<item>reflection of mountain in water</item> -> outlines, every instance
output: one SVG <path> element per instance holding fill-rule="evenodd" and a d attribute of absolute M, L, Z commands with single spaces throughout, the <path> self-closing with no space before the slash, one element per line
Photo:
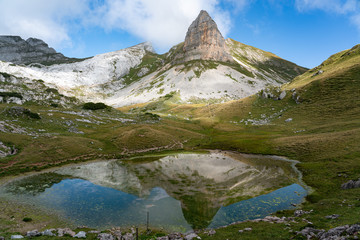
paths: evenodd
<path fill-rule="evenodd" d="M 291 182 L 294 174 L 289 166 L 280 161 L 265 159 L 248 159 L 244 158 L 235 160 L 231 157 L 220 153 L 213 153 L 209 154 L 182 154 L 164 157 L 153 161 L 139 161 L 134 162 L 118 161 L 97 162 L 79 166 L 60 169 L 56 172 L 87 180 L 99 185 L 119 190 L 140 196 L 148 196 L 154 187 L 161 187 L 171 196 L 181 201 L 184 217 L 195 228 L 204 228 L 208 226 L 220 207 L 245 199 L 268 192 Z"/>

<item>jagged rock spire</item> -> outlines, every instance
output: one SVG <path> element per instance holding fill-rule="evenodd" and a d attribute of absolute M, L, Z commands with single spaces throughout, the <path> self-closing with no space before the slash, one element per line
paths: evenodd
<path fill-rule="evenodd" d="M 215 22 L 206 11 L 202 10 L 198 16 L 195 20 L 190 26 L 187 32 L 185 40 L 183 49 L 184 55 L 182 59 L 183 62 L 200 59 L 205 60 L 210 60 L 228 62 L 233 60 L 224 39 Z"/>

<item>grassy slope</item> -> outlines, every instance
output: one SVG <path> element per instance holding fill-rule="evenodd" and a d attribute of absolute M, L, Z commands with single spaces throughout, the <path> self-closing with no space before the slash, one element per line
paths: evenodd
<path fill-rule="evenodd" d="M 9 174 L 32 170 L 34 165 L 39 164 L 50 166 L 54 163 L 78 158 L 79 156 L 92 154 L 92 158 L 116 155 L 120 157 L 119 153 L 140 154 L 139 150 L 143 150 L 144 146 L 150 151 L 211 148 L 236 150 L 242 152 L 284 155 L 301 161 L 299 167 L 303 172 L 305 182 L 315 190 L 307 199 L 302 208 L 306 210 L 314 209 L 314 212 L 304 217 L 313 222 L 315 227 L 328 229 L 340 225 L 359 222 L 358 213 L 360 209 L 360 189 L 341 190 L 340 185 L 348 180 L 358 178 L 360 170 L 360 67 L 357 60 L 359 55 L 342 53 L 335 55 L 323 64 L 324 73 L 313 77 L 313 69 L 284 88 L 289 89 L 295 88 L 301 100 L 301 104 L 296 104 L 289 90 L 286 98 L 280 101 L 253 96 L 242 100 L 210 105 L 180 105 L 170 99 L 145 106 L 141 105 L 130 115 L 125 115 L 113 110 L 110 114 L 137 120 L 137 124 L 125 124 L 110 120 L 105 124 L 79 124 L 78 128 L 86 133 L 82 135 L 68 133 L 62 124 L 50 124 L 50 120 L 56 121 L 62 117 L 73 120 L 77 117 L 68 114 L 58 113 L 39 120 L 21 120 L 19 124 L 35 128 L 43 128 L 50 132 L 59 132 L 59 136 L 34 138 L 17 134 L 0 134 L 0 140 L 20 147 L 21 151 L 18 155 L 0 160 L 0 166 L 2 170 L 10 163 L 15 163 L 4 173 Z M 289 229 L 284 224 L 244 223 L 221 229 L 210 239 L 239 239 L 237 230 L 252 226 L 254 231 L 240 235 L 244 239 L 289 239 L 295 235 L 288 230 L 297 231 L 308 224 L 297 218 L 297 223 L 292 223 Z M 144 121 L 142 113 L 147 111 L 160 114 L 165 118 L 159 122 Z M 271 119 L 270 125 L 257 126 L 249 124 L 245 125 L 243 119 L 261 119 L 265 117 Z M 337 220 L 328 220 L 323 217 L 331 214 L 342 214 Z M 30 110 L 37 112 L 45 110 L 34 105 Z M 278 214 L 282 216 L 293 215 L 290 210 Z M 284 122 L 289 118 L 293 118 L 292 122 Z M 203 239 L 211 238 L 202 234 Z M 99 112 L 95 115 L 107 115 Z M 8 107 L 3 104 L 1 108 Z"/>

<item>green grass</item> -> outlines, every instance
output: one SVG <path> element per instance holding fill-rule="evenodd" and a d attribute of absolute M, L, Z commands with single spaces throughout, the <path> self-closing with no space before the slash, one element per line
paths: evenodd
<path fill-rule="evenodd" d="M 302 162 L 297 166 L 303 174 L 303 180 L 315 190 L 307 197 L 307 201 L 300 207 L 305 210 L 315 210 L 310 214 L 303 217 L 314 223 L 314 227 L 327 229 L 341 225 L 358 223 L 360 208 L 360 189 L 340 190 L 341 183 L 360 177 L 360 80 L 360 67 L 358 60 L 357 48 L 335 55 L 318 68 L 325 69 L 323 74 L 312 76 L 317 70 L 311 70 L 284 87 L 289 94 L 282 100 L 264 99 L 256 95 L 241 100 L 209 105 L 201 104 L 187 105 L 178 102 L 176 92 L 163 97 L 159 101 L 135 107 L 127 114 L 116 110 L 106 111 L 96 111 L 93 118 L 104 118 L 101 124 L 77 122 L 76 119 L 82 117 L 54 111 L 52 117 L 47 114 L 50 108 L 33 105 L 26 106 L 32 111 L 40 113 L 42 120 L 4 118 L 8 121 L 16 120 L 15 124 L 29 130 L 44 129 L 48 132 L 58 134 L 50 136 L 41 135 L 36 138 L 13 133 L 0 133 L 0 140 L 10 146 L 15 145 L 20 151 L 17 155 L 0 159 L 0 171 L 1 177 L 33 171 L 69 163 L 99 158 L 137 156 L 165 151 L 212 149 L 234 150 L 239 152 L 282 155 Z M 295 232 L 308 225 L 300 217 L 288 227 L 283 224 L 253 223 L 241 223 L 217 230 L 215 236 L 209 237 L 205 234 L 201 234 L 202 239 L 302 239 L 295 236 Z M 19 231 L 6 217 L 0 219 L 0 229 L 6 233 Z M 65 120 L 72 120 L 84 134 L 80 135 L 68 132 L 64 124 Z M 269 120 L 269 124 L 256 126 L 244 123 L 250 119 L 263 119 L 265 115 Z M 105 118 L 111 116 L 133 119 L 136 123 L 123 123 Z M 301 103 L 296 105 L 289 90 L 295 87 Z M 39 216 L 26 213 L 16 218 L 20 220 L 29 216 L 36 223 Z M 324 219 L 326 215 L 341 214 L 337 220 Z M 281 211 L 277 216 L 291 216 L 294 211 Z M 253 228 L 251 232 L 238 233 L 238 229 Z M 158 114 L 162 119 L 152 119 L 152 115 L 143 113 Z M 6 104 L 0 104 L 0 112 L 10 106 Z M 293 118 L 292 122 L 284 122 L 289 118 Z"/>

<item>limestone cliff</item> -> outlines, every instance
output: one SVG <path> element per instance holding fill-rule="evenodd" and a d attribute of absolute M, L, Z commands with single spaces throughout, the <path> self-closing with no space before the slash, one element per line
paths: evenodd
<path fill-rule="evenodd" d="M 213 19 L 209 15 L 206 11 L 202 10 L 198 16 L 188 29 L 182 51 L 175 58 L 175 63 L 180 63 L 189 61 L 194 60 L 209 60 L 225 62 L 229 62 L 233 61 L 232 57 L 221 33 L 218 29 L 217 25 Z"/>
<path fill-rule="evenodd" d="M 0 36 L 0 60 L 17 64 L 43 63 L 50 64 L 66 62 L 70 59 L 61 54 L 57 52 L 52 48 L 51 48 L 43 41 L 39 39 L 34 38 L 30 38 L 25 41 L 25 40 L 18 36 Z"/>

